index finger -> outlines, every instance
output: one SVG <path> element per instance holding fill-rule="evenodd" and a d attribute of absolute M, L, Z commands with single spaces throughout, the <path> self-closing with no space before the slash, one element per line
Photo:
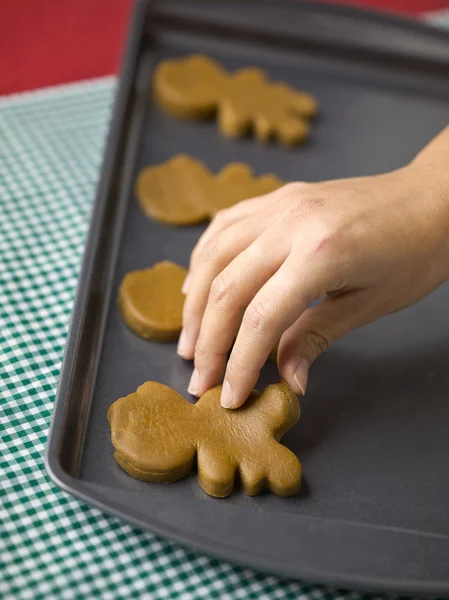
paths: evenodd
<path fill-rule="evenodd" d="M 274 346 L 284 331 L 290 327 L 306 309 L 309 302 L 319 294 L 325 285 L 325 269 L 305 265 L 299 266 L 296 258 L 290 254 L 278 271 L 272 276 L 256 295 L 246 310 L 226 370 L 221 399 L 222 405 L 227 408 L 238 408 L 246 401 L 257 382 L 261 370 Z"/>
<path fill-rule="evenodd" d="M 195 368 L 196 374 L 194 380 L 198 385 L 196 394 L 200 395 L 222 380 L 228 352 L 232 346 L 245 310 L 257 293 L 282 264 L 288 254 L 288 248 L 280 244 L 273 244 L 273 232 L 267 231 L 234 259 L 213 281 L 202 320 L 199 335 L 195 349 Z M 272 255 L 267 256 L 267 247 L 276 248 Z"/>
<path fill-rule="evenodd" d="M 208 242 L 215 238 L 220 233 L 236 223 L 254 215 L 266 206 L 276 203 L 281 197 L 279 193 L 279 189 L 264 195 L 244 200 L 232 207 L 218 212 L 202 235 L 201 235 L 192 252 L 191 257 L 189 272 L 191 272 L 197 267 L 197 261 Z M 188 285 L 184 285 L 183 293 L 188 292 Z"/>

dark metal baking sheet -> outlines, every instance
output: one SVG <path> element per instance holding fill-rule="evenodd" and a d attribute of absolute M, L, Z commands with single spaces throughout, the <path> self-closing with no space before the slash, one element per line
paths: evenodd
<path fill-rule="evenodd" d="M 135 336 L 122 323 L 115 304 L 120 279 L 129 270 L 143 268 L 165 258 L 185 265 L 202 228 L 170 228 L 144 218 L 133 196 L 133 182 L 140 167 L 165 160 L 179 152 L 191 153 L 215 171 L 233 159 L 250 163 L 257 173 L 272 172 L 287 180 L 302 179 L 309 181 L 376 173 L 402 166 L 449 121 L 449 36 L 417 23 L 349 8 L 281 0 L 234 1 L 168 0 L 161 2 L 142 2 L 136 7 L 68 340 L 47 452 L 47 468 L 52 478 L 65 490 L 129 521 L 213 554 L 271 572 L 337 585 L 418 594 L 449 594 L 449 285 L 444 285 L 419 304 L 346 336 L 314 364 L 301 420 L 284 441 L 301 458 L 306 479 L 299 496 L 288 500 L 266 495 L 249 499 L 237 491 L 226 501 L 206 497 L 193 476 L 169 486 L 145 484 L 126 475 L 115 463 L 105 414 L 110 404 L 146 380 L 159 380 L 184 394 L 192 367 L 176 356 L 175 345 L 151 344 Z M 162 58 L 204 51 L 231 69 L 253 64 L 264 68 L 270 75 L 316 94 L 322 107 L 309 144 L 290 151 L 274 144 L 263 146 L 250 139 L 238 141 L 221 137 L 214 122 L 188 123 L 167 116 L 152 102 L 149 85 L 154 64 Z M 261 386 L 277 378 L 272 364 L 263 371 Z"/>

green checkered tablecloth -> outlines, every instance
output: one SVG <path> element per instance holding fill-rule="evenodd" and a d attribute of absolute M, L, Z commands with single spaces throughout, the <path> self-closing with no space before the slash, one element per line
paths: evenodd
<path fill-rule="evenodd" d="M 80 502 L 58 489 L 49 479 L 44 468 L 43 456 L 79 268 L 115 87 L 115 79 L 107 78 L 101 80 L 0 99 L 0 599 L 5 600 L 33 599 L 114 598 L 182 599 L 263 600 L 346 598 L 375 598 L 353 592 L 332 592 L 322 587 L 267 576 L 200 555 L 122 522 Z"/>

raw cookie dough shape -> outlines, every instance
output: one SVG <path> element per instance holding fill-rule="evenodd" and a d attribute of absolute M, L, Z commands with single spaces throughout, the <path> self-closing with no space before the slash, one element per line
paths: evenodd
<path fill-rule="evenodd" d="M 175 116 L 192 119 L 207 118 L 217 113 L 220 130 L 228 137 L 240 137 L 252 130 L 259 141 L 264 142 L 276 137 L 282 144 L 293 145 L 304 141 L 309 135 L 309 120 L 318 113 L 318 102 L 312 95 L 295 89 L 282 82 L 271 82 L 262 69 L 254 68 L 244 68 L 230 74 L 225 71 L 219 63 L 203 55 L 193 55 L 187 57 L 162 61 L 155 70 L 153 78 L 154 95 L 165 110 Z"/>
<path fill-rule="evenodd" d="M 144 338 L 156 341 L 169 341 L 177 339 L 182 327 L 182 313 L 185 296 L 181 292 L 182 285 L 187 274 L 187 270 L 171 261 L 163 261 L 148 269 L 133 271 L 125 275 L 119 290 L 118 303 L 122 316 L 127 325 L 138 335 Z"/>
<path fill-rule="evenodd" d="M 178 338 L 182 328 L 182 315 L 185 297 L 181 290 L 187 273 L 186 269 L 170 261 L 163 261 L 148 269 L 129 272 L 123 279 L 119 291 L 118 304 L 123 318 L 130 329 L 139 336 L 152 341 L 172 341 Z M 278 344 L 270 354 L 269 359 L 276 364 Z"/>
<path fill-rule="evenodd" d="M 225 498 L 233 491 L 235 472 L 239 472 L 242 488 L 247 495 L 254 496 L 266 489 L 280 496 L 292 496 L 298 491 L 301 483 L 302 468 L 295 454 L 279 443 L 281 436 L 294 425 L 300 414 L 298 398 L 284 381 L 269 386 L 261 393 L 253 392 L 243 407 L 235 410 L 223 409 L 220 404 L 221 385 L 203 394 L 196 405 L 192 405 L 170 388 L 160 383 L 149 381 L 140 386 L 136 392 L 118 400 L 107 410 L 115 460 L 129 475 L 144 481 L 171 483 L 187 475 L 197 461 L 199 484 L 208 495 Z"/>
<path fill-rule="evenodd" d="M 250 167 L 242 163 L 232 163 L 227 165 L 215 176 L 202 162 L 184 154 L 178 154 L 165 163 L 144 168 L 138 176 L 136 187 L 137 198 L 144 213 L 158 221 L 172 225 L 189 225 L 196 224 L 211 218 L 220 210 L 230 207 L 242 200 L 269 193 L 280 187 L 284 183 L 275 176 L 269 174 L 255 177 Z"/>

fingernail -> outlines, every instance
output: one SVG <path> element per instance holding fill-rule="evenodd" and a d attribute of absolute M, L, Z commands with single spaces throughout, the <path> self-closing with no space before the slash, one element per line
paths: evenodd
<path fill-rule="evenodd" d="M 221 396 L 221 405 L 225 408 L 232 408 L 233 404 L 233 396 L 232 389 L 228 381 L 225 379 L 223 383 L 222 391 Z"/>
<path fill-rule="evenodd" d="M 196 368 L 194 370 L 191 377 L 188 388 L 188 393 L 194 396 L 198 396 L 199 394 L 199 374 Z"/>
<path fill-rule="evenodd" d="M 309 366 L 309 363 L 305 359 L 301 359 L 297 368 L 293 375 L 293 378 L 299 388 L 296 391 L 302 395 L 305 395 L 306 390 L 307 386 Z"/>
<path fill-rule="evenodd" d="M 177 349 L 177 354 L 183 358 L 189 359 L 188 352 L 188 338 L 186 332 L 182 329 L 179 339 Z"/>
<path fill-rule="evenodd" d="M 181 292 L 185 295 L 187 294 L 191 278 L 190 273 L 188 273 L 185 279 L 181 289 Z"/>
<path fill-rule="evenodd" d="M 194 358 L 196 341 L 197 339 L 194 329 L 183 328 L 181 331 L 178 343 L 177 350 L 178 355 L 179 355 L 186 360 L 191 360 Z"/>

